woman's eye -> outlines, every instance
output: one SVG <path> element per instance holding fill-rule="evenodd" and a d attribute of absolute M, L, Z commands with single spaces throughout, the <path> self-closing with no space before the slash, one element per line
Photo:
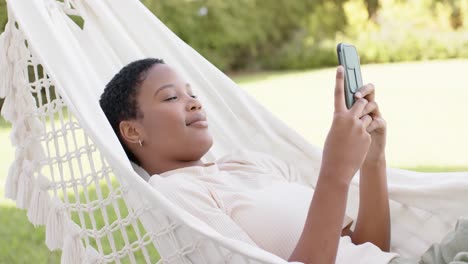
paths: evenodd
<path fill-rule="evenodd" d="M 196 95 L 190 95 L 191 97 L 196 99 L 197 98 L 199 97 Z"/>
<path fill-rule="evenodd" d="M 175 96 L 168 98 L 163 101 L 169 101 L 177 99 L 177 97 Z"/>

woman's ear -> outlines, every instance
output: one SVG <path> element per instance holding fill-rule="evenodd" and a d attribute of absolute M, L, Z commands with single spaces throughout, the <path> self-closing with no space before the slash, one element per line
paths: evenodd
<path fill-rule="evenodd" d="M 119 125 L 120 134 L 123 140 L 128 143 L 131 144 L 139 144 L 139 140 L 142 140 L 142 131 L 141 127 L 137 122 L 129 120 L 125 120 L 120 122 Z"/>

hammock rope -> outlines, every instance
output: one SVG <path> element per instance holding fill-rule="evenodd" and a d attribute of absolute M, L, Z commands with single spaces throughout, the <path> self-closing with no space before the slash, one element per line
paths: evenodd
<path fill-rule="evenodd" d="M 125 204 L 123 198 L 125 191 L 112 176 L 113 171 L 77 121 L 69 111 L 46 71 L 37 58 L 18 25 L 13 19 L 10 12 L 10 20 L 6 26 L 3 36 L 2 61 L 1 71 L 9 78 L 2 78 L 2 94 L 6 99 L 1 113 L 12 125 L 11 140 L 16 149 L 14 162 L 9 171 L 6 186 L 6 197 L 17 201 L 17 207 L 28 210 L 27 214 L 29 221 L 35 225 L 46 225 L 46 243 L 50 250 L 63 249 L 62 263 L 81 263 L 85 259 L 89 262 L 103 263 L 116 262 L 128 256 L 131 263 L 137 263 L 134 252 L 140 251 L 147 263 L 154 263 L 154 250 L 152 260 L 148 248 L 153 246 L 153 237 L 163 236 L 144 231 L 138 219 L 146 209 L 130 210 L 126 213 L 122 213 L 120 207 Z M 133 228 L 136 239 L 129 239 L 126 228 Z M 113 234 L 119 234 L 125 245 L 117 245 Z M 100 215 L 104 222 L 103 226 L 97 222 L 95 215 Z M 69 3 L 63 6 L 65 12 L 71 11 Z M 107 255 L 104 244 L 113 252 Z M 108 210 L 112 210 L 115 216 L 109 216 Z M 97 252 L 90 244 L 97 246 Z M 101 187 L 104 181 L 106 188 Z M 71 219 L 77 219 L 78 224 Z"/>
<path fill-rule="evenodd" d="M 98 97 L 111 75 L 128 62 L 142 57 L 164 57 L 165 61 L 187 76 L 193 86 L 205 101 L 216 144 L 203 159 L 211 162 L 233 148 L 240 147 L 275 154 L 278 158 L 295 163 L 303 178 L 289 180 L 313 187 L 320 167 L 321 151 L 308 143 L 245 93 L 231 80 L 176 36 L 146 9 L 139 1 L 32 0 L 30 1 L 7 1 L 9 19 L 4 32 L 0 37 L 0 97 L 6 98 L 0 114 L 13 125 L 10 138 L 15 150 L 15 158 L 9 170 L 5 188 L 5 196 L 15 201 L 18 208 L 26 209 L 28 218 L 35 226 L 45 225 L 46 235 L 45 242 L 50 250 L 62 249 L 62 263 L 274 263 L 288 263 L 282 259 L 259 248 L 222 236 L 205 223 L 173 204 L 141 178 L 133 169 L 97 102 Z M 392 250 L 406 256 L 417 256 L 453 228 L 457 217 L 468 214 L 468 173 L 423 174 L 402 170 L 388 169 L 390 203 L 392 211 Z M 358 181 L 354 181 L 350 191 L 347 214 L 355 219 L 358 206 Z M 85 22 L 83 29 L 72 21 L 69 16 L 80 16 Z"/>

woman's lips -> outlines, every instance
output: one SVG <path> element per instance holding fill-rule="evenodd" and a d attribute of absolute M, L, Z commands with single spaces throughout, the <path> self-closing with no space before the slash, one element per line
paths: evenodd
<path fill-rule="evenodd" d="M 200 120 L 198 121 L 192 122 L 192 123 L 188 125 L 190 126 L 200 128 L 207 128 L 208 126 L 208 122 L 205 120 Z"/>
<path fill-rule="evenodd" d="M 202 121 L 206 121 L 206 117 L 201 111 L 190 116 L 189 117 L 186 121 L 186 125 L 189 126 L 194 123 L 197 122 Z"/>

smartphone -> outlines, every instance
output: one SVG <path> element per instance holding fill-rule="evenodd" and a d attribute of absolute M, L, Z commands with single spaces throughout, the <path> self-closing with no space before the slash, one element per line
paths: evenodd
<path fill-rule="evenodd" d="M 344 67 L 344 75 L 345 97 L 346 105 L 349 110 L 355 102 L 355 98 L 354 95 L 360 87 L 364 86 L 363 85 L 360 66 L 360 59 L 356 49 L 353 45 L 345 43 L 339 43 L 337 46 L 337 52 L 338 60 L 339 64 Z"/>

